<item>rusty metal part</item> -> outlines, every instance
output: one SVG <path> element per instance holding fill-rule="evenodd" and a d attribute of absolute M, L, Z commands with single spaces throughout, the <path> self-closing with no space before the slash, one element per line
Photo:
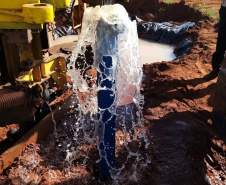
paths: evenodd
<path fill-rule="evenodd" d="M 63 94 L 59 97 L 50 103 L 49 106 L 54 107 L 55 107 L 61 104 L 63 101 L 68 99 L 74 92 L 75 91 L 69 90 Z"/>
<path fill-rule="evenodd" d="M 24 91 L 20 91 L 18 92 L 14 92 L 0 95 L 0 109 L 2 109 L 16 106 L 23 105 L 26 103 L 26 93 Z"/>
<path fill-rule="evenodd" d="M 70 103 L 71 105 L 74 100 L 74 96 L 70 96 L 75 92 L 71 91 L 68 91 L 60 97 L 60 100 L 65 100 L 63 101 L 56 100 L 55 103 L 57 103 L 58 107 L 56 107 L 53 111 L 51 115 L 51 113 L 48 115 L 43 119 L 36 125 L 25 135 L 19 140 L 15 143 L 15 145 L 3 153 L 0 157 L 0 174 L 2 173 L 4 169 L 5 169 L 11 165 L 15 159 L 17 157 L 25 150 L 26 146 L 32 143 L 36 143 L 38 142 L 46 136 L 51 129 L 52 131 L 56 123 L 70 110 Z"/>
<path fill-rule="evenodd" d="M 74 49 L 77 43 L 75 42 L 71 42 L 69 43 L 65 43 L 56 45 L 50 48 L 49 47 L 49 51 L 48 49 L 50 55 L 57 54 L 55 53 L 60 53 L 62 51 L 65 53 L 72 53 L 72 52 Z"/>
<path fill-rule="evenodd" d="M 61 48 L 62 52 L 67 53 L 72 53 L 72 52 L 74 49 L 76 45 L 76 43 L 74 42 L 72 43 L 68 43 L 68 45 L 63 45 L 65 46 Z"/>
<path fill-rule="evenodd" d="M 82 22 L 83 15 L 87 7 L 87 4 L 82 1 L 84 0 L 77 0 L 74 5 L 73 8 L 71 18 L 72 16 L 72 25 L 74 29 L 76 29 L 81 26 Z"/>

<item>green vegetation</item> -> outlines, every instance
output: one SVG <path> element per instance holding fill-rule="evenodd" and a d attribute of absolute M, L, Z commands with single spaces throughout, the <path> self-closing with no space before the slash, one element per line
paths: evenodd
<path fill-rule="evenodd" d="M 163 0 L 163 2 L 169 4 L 173 4 L 173 0 Z"/>
<path fill-rule="evenodd" d="M 214 20 L 219 21 L 219 9 L 215 7 L 216 8 L 208 7 L 207 7 L 205 3 L 201 3 L 203 4 L 197 4 L 199 5 L 195 6 L 192 4 L 190 4 L 190 7 L 193 7 L 199 10 L 207 15 L 211 16 Z"/>
<path fill-rule="evenodd" d="M 216 9 L 207 9 L 203 12 L 206 14 L 212 17 L 213 17 L 214 20 L 219 21 L 219 9 L 215 8 Z"/>
<path fill-rule="evenodd" d="M 190 7 L 195 9 L 198 10 L 199 10 L 207 15 L 211 16 L 213 19 L 219 22 L 219 8 L 217 7 L 209 7 L 204 3 L 198 3 L 200 4 L 196 3 L 192 3 L 188 5 L 190 6 Z M 164 3 L 171 4 L 175 2 L 172 0 L 163 0 Z"/>
<path fill-rule="evenodd" d="M 199 8 L 197 9 L 201 10 L 206 9 L 206 4 L 204 3 L 200 4 L 198 4 L 198 5 Z"/>
<path fill-rule="evenodd" d="M 210 10 L 205 10 L 205 14 L 210 15 L 208 16 L 213 16 L 215 12 L 213 11 L 215 10 L 212 10 L 208 9 Z"/>

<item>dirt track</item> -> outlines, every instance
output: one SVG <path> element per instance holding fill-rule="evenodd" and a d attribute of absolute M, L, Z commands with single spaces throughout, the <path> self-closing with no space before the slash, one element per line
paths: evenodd
<path fill-rule="evenodd" d="M 146 20 L 159 22 L 166 21 L 177 24 L 187 21 L 192 21 L 196 23 L 196 27 L 188 31 L 186 35 L 191 36 L 195 44 L 190 52 L 184 57 L 171 62 L 162 62 L 144 66 L 144 71 L 146 75 L 142 90 L 145 97 L 144 112 L 145 119 L 148 120 L 149 138 L 152 144 L 152 160 L 149 166 L 139 175 L 140 179 L 136 182 L 125 181 L 124 184 L 168 184 L 177 185 L 185 184 L 194 185 L 215 184 L 213 185 L 226 184 L 226 146 L 211 120 L 211 115 L 214 98 L 214 92 L 216 84 L 216 79 L 209 82 L 206 82 L 201 78 L 211 70 L 211 56 L 215 49 L 217 33 L 217 21 L 186 5 L 188 4 L 196 4 L 196 1 L 187 1 L 185 6 L 183 2 L 176 4 L 168 4 L 160 3 L 156 0 L 148 1 L 136 1 L 136 7 L 132 3 L 126 6 L 130 15 L 137 15 Z M 25 172 L 30 176 L 30 182 L 35 179 L 39 179 L 40 184 L 82 184 L 78 181 L 85 177 L 84 184 L 100 184 L 92 178 L 89 173 L 85 174 L 79 173 L 77 179 L 69 179 L 65 176 L 68 172 L 61 169 L 55 169 L 59 162 L 52 164 L 51 156 L 46 155 L 49 151 L 40 152 L 38 148 L 42 148 L 49 143 L 44 141 L 41 146 L 35 145 L 28 147 L 25 153 L 8 169 L 0 177 L 0 184 L 22 184 L 29 181 L 21 181 L 26 177 L 22 174 Z M 203 1 L 207 7 L 211 6 L 220 7 L 220 0 L 208 1 Z M 35 162 L 31 164 L 27 158 L 32 157 L 36 158 Z M 54 171 L 55 177 L 50 176 L 50 171 Z M 48 165 L 53 167 L 48 170 Z M 30 167 L 31 170 L 24 170 Z M 39 162 L 42 160 L 47 160 L 44 162 Z"/>

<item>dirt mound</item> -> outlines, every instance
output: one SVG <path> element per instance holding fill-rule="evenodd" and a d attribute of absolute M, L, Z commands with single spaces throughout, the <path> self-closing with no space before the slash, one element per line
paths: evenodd
<path fill-rule="evenodd" d="M 128 11 L 129 15 L 137 15 L 144 16 L 144 14 L 149 13 L 155 13 L 153 12 L 157 13 L 159 9 L 160 4 L 159 1 L 160 0 L 141 0 L 143 1 L 137 0 L 132 0 L 132 1 L 124 3 L 123 4 L 123 5 L 126 9 Z"/>
<path fill-rule="evenodd" d="M 163 3 L 160 3 L 159 13 L 157 14 L 156 15 L 154 21 L 162 22 L 165 21 L 184 22 L 188 22 L 188 21 L 197 23 L 199 21 L 203 19 L 208 20 L 212 19 L 199 11 L 194 9 L 187 5 L 182 4 L 184 3 L 167 4 L 162 2 Z"/>
<path fill-rule="evenodd" d="M 212 20 L 212 18 L 193 8 L 187 5 L 186 6 L 184 1 L 179 2 L 181 3 L 168 4 L 163 2 L 159 2 L 158 0 L 146 0 L 142 1 L 138 0 L 134 0 L 130 2 L 128 2 L 123 4 L 128 12 L 130 16 L 132 16 L 136 15 L 146 21 L 160 22 L 164 22 L 168 21 L 173 22 L 188 22 L 188 21 L 197 23 L 201 20 Z"/>

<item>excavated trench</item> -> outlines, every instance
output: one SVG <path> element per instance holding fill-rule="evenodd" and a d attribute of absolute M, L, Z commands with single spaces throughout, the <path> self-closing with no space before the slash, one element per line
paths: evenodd
<path fill-rule="evenodd" d="M 169 22 L 175 25 L 180 25 L 186 22 L 194 22 L 196 26 L 182 34 L 174 41 L 178 43 L 184 38 L 189 36 L 193 42 L 193 46 L 186 56 L 167 62 L 160 62 L 144 65 L 143 69 L 145 76 L 141 89 L 144 96 L 144 102 L 143 113 L 146 120 L 144 129 L 147 131 L 147 139 L 149 143 L 149 147 L 145 147 L 145 141 L 134 141 L 129 143 L 131 150 L 135 152 L 138 147 L 141 155 L 147 162 L 141 160 L 139 166 L 145 165 L 137 171 L 132 167 L 137 158 L 133 156 L 128 159 L 128 154 L 125 146 L 116 148 L 116 166 L 120 167 L 127 160 L 125 167 L 122 171 L 116 184 L 172 184 L 176 185 L 187 184 L 226 184 L 226 146 L 224 141 L 211 120 L 211 116 L 216 80 L 206 82 L 201 78 L 212 69 L 210 63 L 212 53 L 214 52 L 217 33 L 215 29 L 217 24 L 214 20 L 189 6 L 182 1 L 180 3 L 172 4 L 161 3 L 157 0 L 147 0 L 143 1 L 135 0 L 124 5 L 131 17 L 137 16 L 146 22 Z M 76 153 L 76 160 L 72 160 L 70 164 L 65 160 L 68 154 L 67 150 L 69 144 L 77 147 L 77 141 L 73 141 L 74 136 L 74 132 L 77 128 L 75 124 L 76 118 L 71 111 L 68 115 L 59 122 L 55 133 L 51 133 L 39 144 L 32 144 L 28 146 L 21 156 L 18 157 L 13 164 L 0 175 L 0 184 L 90 184 L 110 184 L 110 181 L 102 182 L 98 181 L 98 153 L 95 143 L 90 146 L 81 146 L 78 153 Z M 123 133 L 118 132 L 116 135 L 116 143 L 119 147 L 123 140 Z M 140 38 L 146 38 L 146 33 L 139 33 Z M 76 132 L 81 134 L 80 140 L 85 134 L 81 132 Z M 86 164 L 82 163 L 86 158 Z"/>

